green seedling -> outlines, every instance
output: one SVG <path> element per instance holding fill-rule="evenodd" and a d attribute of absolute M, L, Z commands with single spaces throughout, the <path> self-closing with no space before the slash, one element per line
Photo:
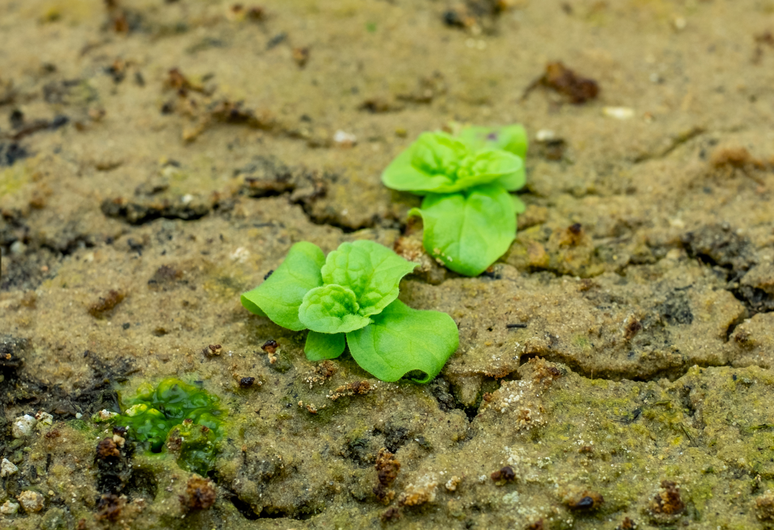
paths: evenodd
<path fill-rule="evenodd" d="M 443 312 L 414 310 L 397 299 L 401 279 L 414 270 L 417 265 L 400 257 L 388 248 L 370 241 L 357 241 L 341 244 L 338 249 L 325 256 L 320 248 L 310 242 L 299 242 L 292 246 L 284 262 L 261 285 L 241 296 L 243 307 L 256 314 L 267 317 L 278 325 L 296 331 L 309 329 L 304 351 L 310 361 L 338 358 L 348 345 L 351 355 L 362 368 L 383 381 L 395 381 L 408 374 L 415 382 L 426 383 L 433 379 L 458 347 L 458 330 L 452 318 Z"/>
<path fill-rule="evenodd" d="M 167 450 L 177 454 L 177 463 L 182 468 L 206 476 L 207 471 L 211 469 L 218 452 L 218 443 L 224 434 L 223 422 L 224 412 L 219 406 L 219 399 L 196 386 L 184 382 L 174 378 L 162 380 L 156 387 L 149 385 L 141 386 L 134 397 L 120 401 L 123 413 L 115 417 L 116 424 L 127 428 L 127 435 L 148 453 L 161 453 Z"/>
<path fill-rule="evenodd" d="M 416 142 L 398 156 L 383 172 L 382 181 L 389 188 L 425 196 L 421 206 L 410 211 L 409 216 L 421 216 L 424 224 L 423 245 L 429 254 L 442 261 L 447 268 L 464 275 L 473 276 L 479 275 L 507 251 L 516 234 L 516 214 L 524 211 L 525 206 L 519 198 L 509 193 L 525 185 L 525 173 L 523 161 L 527 148 L 527 133 L 520 124 L 497 129 L 478 127 L 465 127 L 455 136 L 442 132 L 423 133 Z"/>

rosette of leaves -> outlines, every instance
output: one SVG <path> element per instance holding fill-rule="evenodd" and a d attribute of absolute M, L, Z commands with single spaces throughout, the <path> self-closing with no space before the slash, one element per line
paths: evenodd
<path fill-rule="evenodd" d="M 415 382 L 426 383 L 436 376 L 458 345 L 458 329 L 450 316 L 442 312 L 411 309 L 398 299 L 400 280 L 417 266 L 400 257 L 388 248 L 370 241 L 356 241 L 341 244 L 338 249 L 325 256 L 320 248 L 310 242 L 299 242 L 292 246 L 282 264 L 259 286 L 241 296 L 242 305 L 253 313 L 267 317 L 280 326 L 296 331 L 309 329 L 304 349 L 307 358 L 313 361 L 338 358 L 347 347 L 360 367 L 383 381 L 395 381 L 408 374 Z"/>
<path fill-rule="evenodd" d="M 464 275 L 475 276 L 483 272 L 508 250 L 516 234 L 516 214 L 524 212 L 525 206 L 519 198 L 508 193 L 522 188 L 525 183 L 524 157 L 528 146 L 526 131 L 520 124 L 501 128 L 465 127 L 455 136 L 442 132 L 429 132 L 421 134 L 415 143 L 393 160 L 382 174 L 382 181 L 389 188 L 425 196 L 420 208 L 409 211 L 410 216 L 421 216 L 424 224 L 423 245 L 428 254 L 442 261 L 447 268 Z"/>

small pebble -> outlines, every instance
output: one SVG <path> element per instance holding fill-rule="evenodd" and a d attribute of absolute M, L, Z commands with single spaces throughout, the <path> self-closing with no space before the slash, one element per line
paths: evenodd
<path fill-rule="evenodd" d="M 14 474 L 18 472 L 18 467 L 7 459 L 3 458 L 2 462 L 0 462 L 0 477 L 6 477 Z"/>
<path fill-rule="evenodd" d="M 605 116 L 621 120 L 631 119 L 634 115 L 634 109 L 627 107 L 605 107 L 602 109 Z"/>
<path fill-rule="evenodd" d="M 341 146 L 347 147 L 351 147 L 357 143 L 357 139 L 354 134 L 348 133 L 342 130 L 339 130 L 334 134 L 333 139 L 335 143 Z"/>
<path fill-rule="evenodd" d="M 53 416 L 47 412 L 40 411 L 34 416 L 40 425 L 49 426 L 53 424 Z"/>
<path fill-rule="evenodd" d="M 12 436 L 15 438 L 22 438 L 31 435 L 37 422 L 35 418 L 29 415 L 25 415 L 15 419 L 12 425 Z"/>
<path fill-rule="evenodd" d="M 31 490 L 25 490 L 17 498 L 23 509 L 27 512 L 38 512 L 42 510 L 44 505 L 44 498 L 42 494 Z"/>
<path fill-rule="evenodd" d="M 20 241 L 18 239 L 17 241 L 16 241 L 10 246 L 10 250 L 13 255 L 20 255 L 24 253 L 26 249 L 26 245 Z"/>
<path fill-rule="evenodd" d="M 536 140 L 539 142 L 544 142 L 552 140 L 556 138 L 555 132 L 551 130 L 545 129 L 539 129 L 536 134 Z"/>
<path fill-rule="evenodd" d="M 0 506 L 0 512 L 4 515 L 14 515 L 18 512 L 19 508 L 19 504 L 8 500 Z"/>

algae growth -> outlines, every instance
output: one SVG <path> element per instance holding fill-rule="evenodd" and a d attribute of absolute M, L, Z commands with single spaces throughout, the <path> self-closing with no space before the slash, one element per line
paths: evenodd
<path fill-rule="evenodd" d="M 163 379 L 155 388 L 148 384 L 141 386 L 134 397 L 122 400 L 123 413 L 115 418 L 116 425 L 126 428 L 127 435 L 138 444 L 141 449 L 151 453 L 163 453 L 166 448 L 177 455 L 177 463 L 183 469 L 205 475 L 212 467 L 219 450 L 219 441 L 223 438 L 225 412 L 219 405 L 219 397 L 210 394 L 201 388 L 174 378 Z"/>

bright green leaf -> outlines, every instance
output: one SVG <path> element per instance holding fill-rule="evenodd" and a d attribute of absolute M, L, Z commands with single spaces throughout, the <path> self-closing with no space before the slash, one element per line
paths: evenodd
<path fill-rule="evenodd" d="M 307 328 L 299 319 L 299 308 L 307 292 L 323 284 L 320 270 L 325 261 L 325 257 L 321 249 L 312 243 L 300 242 L 292 246 L 282 264 L 261 285 L 250 291 L 242 294 L 241 299 L 243 306 L 251 312 L 270 318 L 273 322 L 283 327 L 296 331 Z"/>
<path fill-rule="evenodd" d="M 385 185 L 393 189 L 420 194 L 432 193 L 451 193 L 473 186 L 500 180 L 509 181 L 521 178 L 519 174 L 523 173 L 523 163 L 519 157 L 507 151 L 492 149 L 477 151 L 471 150 L 461 141 L 443 132 L 422 133 L 415 143 L 397 157 L 383 172 L 382 179 Z"/>
<path fill-rule="evenodd" d="M 439 189 L 435 193 L 449 193 L 459 191 L 479 185 L 505 181 L 512 184 L 518 184 L 520 178 L 521 180 L 519 187 L 523 186 L 524 169 L 522 160 L 513 154 L 499 150 L 488 150 L 479 152 L 474 156 L 463 159 L 457 172 L 457 178 L 453 186 L 446 189 Z"/>
<path fill-rule="evenodd" d="M 516 155 L 523 159 L 525 158 L 528 147 L 528 138 L 525 128 L 519 124 L 496 128 L 476 126 L 463 127 L 458 134 L 459 139 L 468 145 L 469 148 L 475 151 L 486 149 L 499 149 L 507 151 Z"/>
<path fill-rule="evenodd" d="M 517 196 L 513 195 L 511 196 L 513 201 L 515 212 L 518 215 L 524 213 L 526 210 L 526 204 Z"/>
<path fill-rule="evenodd" d="M 380 314 L 374 317 L 374 323 L 362 329 L 346 334 L 351 354 L 360 367 L 383 381 L 396 381 L 409 372 L 419 371 L 426 375 L 415 382 L 428 383 L 438 374 L 450 356 L 456 351 L 459 341 L 457 326 L 448 314 L 435 311 L 421 311 L 410 308 L 397 299 Z"/>
<path fill-rule="evenodd" d="M 303 325 L 313 331 L 329 334 L 350 332 L 366 326 L 372 321 L 367 317 L 358 314 L 359 307 L 354 291 L 339 285 L 325 285 L 311 290 L 306 293 L 298 312 L 299 318 Z"/>
<path fill-rule="evenodd" d="M 345 333 L 331 334 L 327 334 L 310 331 L 307 337 L 304 349 L 307 359 L 311 361 L 317 361 L 327 359 L 333 359 L 339 357 L 343 352 L 345 348 Z"/>
<path fill-rule="evenodd" d="M 497 128 L 474 126 L 466 127 L 459 131 L 458 138 L 464 142 L 471 150 L 476 151 L 487 149 L 503 150 L 524 159 L 528 148 L 528 139 L 526 131 L 522 125 L 518 124 Z M 518 170 L 501 178 L 497 182 L 502 185 L 509 191 L 514 191 L 523 187 L 526 181 L 526 176 L 523 164 Z"/>
<path fill-rule="evenodd" d="M 464 275 L 475 276 L 481 273 L 507 251 L 515 236 L 516 230 L 516 222 L 514 201 L 501 185 L 488 185 L 478 187 L 459 193 L 444 195 L 431 194 L 424 198 L 421 209 L 412 209 L 408 215 L 422 215 L 424 228 L 423 241 L 426 252 L 439 259 L 450 269 Z"/>
<path fill-rule="evenodd" d="M 400 279 L 414 270 L 416 264 L 405 260 L 386 247 L 371 241 L 363 240 L 341 244 L 337 250 L 330 253 L 321 271 L 324 284 L 334 284 L 344 286 L 354 292 L 359 308 L 359 315 L 367 316 L 379 313 L 398 296 Z"/>

